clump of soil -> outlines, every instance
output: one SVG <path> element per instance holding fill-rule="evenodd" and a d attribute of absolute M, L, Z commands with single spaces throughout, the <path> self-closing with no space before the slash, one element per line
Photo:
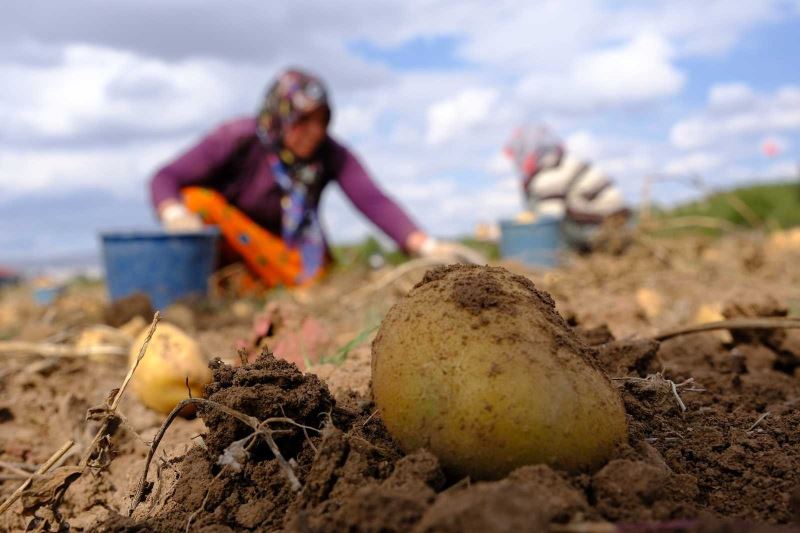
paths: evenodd
<path fill-rule="evenodd" d="M 303 486 L 301 491 L 293 493 L 284 471 L 266 446 L 256 446 L 233 468 L 220 466 L 220 456 L 230 451 L 231 444 L 253 432 L 247 426 L 210 407 L 198 410 L 208 429 L 203 446 L 195 446 L 178 465 L 178 479 L 173 488 L 157 502 L 146 501 L 132 519 L 116 516 L 103 526 L 109 531 L 183 531 L 189 521 L 199 530 L 213 526 L 219 531 L 236 530 L 306 530 L 309 525 L 316 530 L 333 530 L 373 523 L 376 531 L 394 522 L 396 531 L 416 522 L 443 483 L 443 475 L 434 456 L 424 453 L 404 457 L 378 420 L 370 402 L 351 396 L 343 396 L 334 401 L 325 385 L 314 375 L 301 373 L 294 365 L 265 352 L 255 362 L 236 369 L 217 361 L 212 365 L 214 380 L 206 392 L 209 399 L 263 420 L 272 417 L 288 417 L 312 430 L 280 423 L 273 427 L 275 440 L 283 456 L 290 461 Z M 155 504 L 156 512 L 147 512 L 147 507 Z"/>
<path fill-rule="evenodd" d="M 300 424 L 316 428 L 323 422 L 321 416 L 331 411 L 334 401 L 324 383 L 314 374 L 304 375 L 299 372 L 296 366 L 282 359 L 264 356 L 249 365 L 235 369 L 218 359 L 211 363 L 213 382 L 206 387 L 206 398 L 262 420 L 275 417 L 287 417 Z M 204 442 L 211 455 L 220 455 L 233 442 L 241 439 L 252 433 L 252 428 L 213 408 L 200 406 L 200 415 L 210 430 Z M 292 456 L 302 448 L 303 432 L 292 431 L 276 437 L 276 442 Z"/>
<path fill-rule="evenodd" d="M 593 514 L 583 491 L 571 485 L 565 476 L 544 465 L 521 467 L 501 481 L 478 483 L 468 487 L 455 487 L 441 494 L 414 529 L 415 532 L 507 531 L 544 531 L 551 522 L 563 522 Z"/>
<path fill-rule="evenodd" d="M 154 311 L 150 298 L 144 293 L 137 292 L 125 297 L 113 301 L 103 312 L 103 318 L 106 324 L 113 327 L 119 327 L 124 325 L 136 317 L 140 317 L 149 322 L 153 317 Z"/>

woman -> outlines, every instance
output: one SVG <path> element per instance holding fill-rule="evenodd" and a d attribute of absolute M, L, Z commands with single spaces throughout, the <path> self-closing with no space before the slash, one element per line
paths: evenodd
<path fill-rule="evenodd" d="M 563 238 L 568 245 L 580 251 L 588 251 L 596 247 L 600 241 L 615 237 L 607 233 L 623 233 L 629 213 L 621 193 L 609 178 L 597 166 L 574 157 L 567 153 L 562 142 L 545 125 L 528 129 L 517 129 L 505 149 L 506 154 L 513 160 L 521 176 L 523 192 L 527 209 L 539 217 L 560 219 Z"/>
<path fill-rule="evenodd" d="M 158 171 L 151 183 L 152 199 L 160 219 L 168 231 L 193 231 L 208 223 L 219 226 L 227 247 L 240 257 L 254 275 L 268 287 L 277 285 L 294 286 L 312 282 L 323 274 L 331 259 L 317 213 L 321 192 L 332 181 L 336 181 L 357 208 L 408 253 L 424 256 L 435 256 L 454 261 L 480 262 L 482 257 L 461 245 L 436 241 L 422 231 L 397 204 L 383 194 L 351 151 L 327 134 L 332 112 L 324 86 L 318 78 L 299 70 L 287 70 L 278 76 L 269 89 L 258 116 L 238 119 L 225 123 L 176 160 Z"/>

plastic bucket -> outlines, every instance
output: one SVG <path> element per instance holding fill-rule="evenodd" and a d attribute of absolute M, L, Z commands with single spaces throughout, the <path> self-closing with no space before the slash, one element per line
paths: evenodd
<path fill-rule="evenodd" d="M 60 285 L 48 285 L 46 286 L 36 287 L 33 292 L 34 299 L 35 303 L 41 306 L 46 306 L 52 304 L 64 291 L 64 287 Z"/>
<path fill-rule="evenodd" d="M 112 301 L 141 291 L 149 296 L 155 308 L 163 309 L 178 299 L 189 296 L 202 296 L 207 294 L 209 276 L 213 273 L 217 261 L 219 231 L 214 227 L 199 232 L 183 233 L 168 233 L 159 231 L 139 232 L 108 232 L 101 235 L 103 259 L 108 289 Z"/>
<path fill-rule="evenodd" d="M 554 267 L 558 265 L 558 254 L 561 247 L 560 219 L 552 218 L 547 218 L 528 223 L 521 223 L 511 220 L 501 221 L 500 254 L 503 259 L 515 259 L 529 266 L 542 267 Z"/>

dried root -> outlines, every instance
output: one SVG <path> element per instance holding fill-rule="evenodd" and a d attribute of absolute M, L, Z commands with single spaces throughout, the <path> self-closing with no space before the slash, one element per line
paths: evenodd
<path fill-rule="evenodd" d="M 619 381 L 639 383 L 646 390 L 659 390 L 668 389 L 675 399 L 682 412 L 687 410 L 686 406 L 679 394 L 679 391 L 694 392 L 705 392 L 705 389 L 695 387 L 694 378 L 690 378 L 679 383 L 664 378 L 661 372 L 649 375 L 645 378 L 635 377 L 628 377 L 612 378 L 613 381 Z"/>
<path fill-rule="evenodd" d="M 688 334 L 708 331 L 725 329 L 730 330 L 753 329 L 795 329 L 800 328 L 800 318 L 794 317 L 761 317 L 757 318 L 736 318 L 702 324 L 683 327 L 664 331 L 654 336 L 654 340 L 663 341 L 675 337 Z"/>

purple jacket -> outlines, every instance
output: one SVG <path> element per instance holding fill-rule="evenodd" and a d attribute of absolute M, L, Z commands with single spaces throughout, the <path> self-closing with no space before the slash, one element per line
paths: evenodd
<path fill-rule="evenodd" d="M 273 176 L 267 157 L 267 149 L 259 140 L 256 133 L 256 120 L 252 118 L 241 118 L 223 124 L 182 155 L 158 171 L 151 182 L 151 194 L 154 207 L 168 199 L 180 199 L 180 188 L 191 186 L 209 187 L 220 192 L 225 198 L 257 223 L 274 234 L 281 235 L 281 190 Z M 403 249 L 409 234 L 419 229 L 406 213 L 377 187 L 358 160 L 348 149 L 329 137 L 320 149 L 325 171 L 322 180 L 315 189 L 309 191 L 308 201 L 314 210 L 318 209 L 321 192 L 329 182 L 335 180 L 347 196 L 358 209 Z"/>

